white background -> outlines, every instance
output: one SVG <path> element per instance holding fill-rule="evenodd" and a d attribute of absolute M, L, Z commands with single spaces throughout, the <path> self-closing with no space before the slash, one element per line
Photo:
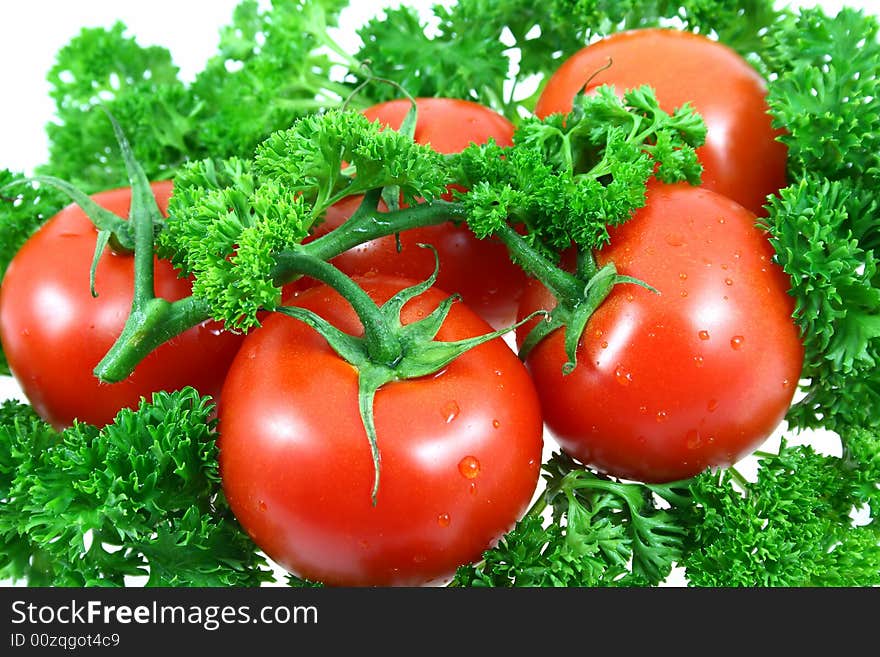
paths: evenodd
<path fill-rule="evenodd" d="M 219 28 L 229 23 L 238 0 L 57 0 L 0 0 L 0 167 L 32 174 L 34 167 L 46 161 L 48 148 L 44 126 L 53 119 L 54 105 L 50 98 L 46 75 L 53 64 L 56 52 L 84 27 L 110 27 L 119 19 L 142 46 L 159 45 L 170 51 L 184 81 L 190 81 L 216 49 Z M 353 0 L 342 16 L 340 28 L 334 31 L 338 42 L 353 53 L 359 44 L 355 28 L 384 7 L 401 4 L 393 0 Z M 820 5 L 834 13 L 844 4 L 880 14 L 880 0 L 827 0 L 818 2 L 790 2 L 792 6 Z M 22 398 L 19 388 L 10 377 L 0 377 L 0 399 L 12 397 Z M 834 449 L 834 441 L 823 435 L 802 436 L 819 448 Z M 425 11 L 439 0 L 409 0 L 407 4 Z M 681 573 L 675 573 L 668 584 L 682 585 Z"/>

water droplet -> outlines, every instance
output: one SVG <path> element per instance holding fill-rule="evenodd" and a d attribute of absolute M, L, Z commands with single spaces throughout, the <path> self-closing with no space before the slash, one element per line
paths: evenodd
<path fill-rule="evenodd" d="M 735 251 L 733 254 L 733 258 L 737 260 L 741 258 L 741 252 L 739 251 Z"/>
<path fill-rule="evenodd" d="M 476 487 L 476 483 L 472 482 L 469 487 L 469 493 L 472 495 L 476 495 L 477 490 Z"/>
<path fill-rule="evenodd" d="M 728 265 L 725 263 L 721 265 L 721 269 L 725 271 L 729 270 L 728 269 Z"/>
<path fill-rule="evenodd" d="M 21 331 L 21 335 L 24 337 L 26 337 L 30 336 L 31 333 L 30 329 L 29 329 L 26 328 Z"/>
<path fill-rule="evenodd" d="M 265 512 L 267 509 L 267 504 L 263 501 L 259 501 L 258 503 L 258 507 L 261 512 Z"/>
<path fill-rule="evenodd" d="M 480 463 L 476 457 L 468 455 L 462 458 L 458 465 L 458 469 L 461 475 L 468 479 L 474 479 L 480 474 Z"/>
<path fill-rule="evenodd" d="M 698 332 L 698 336 L 700 340 L 704 340 L 705 341 L 710 339 L 710 335 L 708 331 L 706 330 L 702 330 Z"/>
<path fill-rule="evenodd" d="M 528 464 L 527 462 L 528 467 L 533 468 L 540 466 L 537 460 L 533 458 L 534 459 L 529 459 Z"/>
<path fill-rule="evenodd" d="M 601 348 L 603 349 L 607 349 L 609 345 L 610 344 L 606 341 L 603 341 L 601 344 Z"/>
<path fill-rule="evenodd" d="M 707 405 L 707 410 L 710 412 L 714 412 L 718 407 L 719 403 L 717 399 L 710 399 Z"/>
<path fill-rule="evenodd" d="M 499 420 L 495 419 L 492 422 L 492 424 L 493 428 L 497 429 L 500 427 L 500 423 Z"/>
<path fill-rule="evenodd" d="M 742 346 L 744 342 L 744 337 L 739 335 L 732 337 L 730 341 L 731 347 L 735 350 L 739 350 Z"/>
<path fill-rule="evenodd" d="M 604 333 L 605 332 L 601 329 L 596 329 L 595 332 L 595 337 L 597 338 L 599 338 L 603 337 Z"/>
<path fill-rule="evenodd" d="M 659 423 L 664 422 L 668 419 L 668 415 L 667 411 L 663 410 L 657 412 L 656 417 L 656 421 Z"/>
<path fill-rule="evenodd" d="M 724 225 L 726 221 L 724 217 L 719 217 L 718 222 L 718 223 Z"/>
<path fill-rule="evenodd" d="M 682 271 L 679 275 L 680 280 L 687 280 L 688 276 L 687 273 L 683 272 Z"/>
<path fill-rule="evenodd" d="M 443 417 L 446 423 L 451 423 L 459 415 L 460 411 L 460 407 L 456 401 L 450 401 L 445 404 L 441 410 L 441 414 Z"/>
<path fill-rule="evenodd" d="M 689 430 L 686 435 L 686 445 L 688 449 L 695 449 L 699 448 L 702 444 L 702 440 L 697 430 Z"/>
<path fill-rule="evenodd" d="M 666 243 L 670 246 L 676 247 L 681 246 L 685 244 L 685 240 L 683 236 L 679 234 L 675 233 L 670 233 L 665 236 Z"/>
<path fill-rule="evenodd" d="M 782 382 L 782 385 L 783 389 L 784 389 L 789 387 L 790 383 L 788 379 L 784 379 Z"/>
<path fill-rule="evenodd" d="M 680 296 L 683 297 L 683 298 L 688 296 L 688 292 L 687 290 L 683 290 L 680 292 Z"/>
<path fill-rule="evenodd" d="M 626 298 L 626 299 L 628 302 L 632 302 L 634 299 L 634 295 L 631 293 L 627 293 Z"/>
<path fill-rule="evenodd" d="M 503 374 L 503 372 L 501 370 L 497 369 L 494 372 L 494 374 L 497 376 L 502 376 Z"/>
<path fill-rule="evenodd" d="M 451 521 L 450 517 L 448 513 L 440 513 L 437 520 L 439 526 L 444 527 L 448 527 Z"/>
<path fill-rule="evenodd" d="M 729 278 L 726 278 L 724 281 L 726 286 L 732 286 L 733 284 L 733 280 Z"/>
<path fill-rule="evenodd" d="M 704 358 L 700 355 L 696 355 L 695 357 L 694 355 L 694 360 L 695 366 L 699 368 L 703 367 L 704 363 Z"/>
<path fill-rule="evenodd" d="M 632 374 L 625 369 L 622 365 L 618 365 L 615 371 L 615 379 L 620 385 L 627 386 L 632 382 Z"/>

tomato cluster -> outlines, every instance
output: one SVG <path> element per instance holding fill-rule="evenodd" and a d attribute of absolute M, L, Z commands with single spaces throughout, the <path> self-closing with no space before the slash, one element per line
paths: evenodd
<path fill-rule="evenodd" d="M 37 411 L 58 427 L 80 420 L 101 425 L 151 391 L 192 385 L 219 398 L 220 466 L 226 496 L 240 523 L 271 558 L 301 576 L 337 585 L 422 584 L 447 578 L 458 565 L 475 560 L 518 520 L 533 496 L 538 479 L 545 426 L 567 454 L 611 476 L 648 481 L 671 481 L 734 462 L 760 444 L 784 418 L 801 370 L 803 351 L 793 320 L 789 285 L 755 219 L 767 197 L 785 183 L 785 152 L 767 116 L 762 81 L 737 54 L 707 38 L 661 29 L 618 34 L 577 52 L 549 81 L 537 105 L 538 116 L 569 109 L 575 94 L 609 82 L 621 90 L 644 83 L 653 86 L 665 110 L 691 101 L 709 125 L 706 144 L 698 153 L 706 170 L 704 186 L 650 184 L 645 207 L 611 233 L 610 244 L 596 254 L 599 266 L 612 261 L 620 273 L 651 285 L 618 284 L 591 318 L 579 340 L 577 368 L 565 374 L 564 327 L 531 349 L 524 364 L 500 338 L 479 345 L 431 376 L 392 382 L 378 390 L 373 405 L 383 482 L 375 499 L 369 494 L 375 471 L 359 405 L 357 370 L 312 329 L 293 318 L 275 314 L 244 339 L 209 323 L 189 330 L 152 353 L 123 384 L 99 384 L 91 372 L 121 331 L 132 300 L 132 257 L 107 251 L 99 259 L 95 298 L 87 285 L 97 233 L 82 211 L 69 206 L 37 232 L 11 263 L 0 294 L 0 334 L 11 368 Z M 434 257 L 417 244 L 432 243 L 440 256 L 438 285 L 403 306 L 403 324 L 428 316 L 453 291 L 464 297 L 445 318 L 436 339 L 448 342 L 478 335 L 556 303 L 550 291 L 511 263 L 502 243 L 477 240 L 466 226 L 449 223 L 365 243 L 333 259 L 379 304 L 434 270 Z M 451 154 L 476 141 L 510 145 L 514 129 L 507 120 L 474 102 L 419 98 L 415 140 Z M 326 285 L 302 286 L 292 300 L 352 336 L 364 331 L 348 301 Z M 172 301 L 188 294 L 190 287 L 167 262 L 156 260 L 156 294 Z M 407 100 L 371 107 L 365 115 L 396 130 L 410 106 Z M 330 209 L 316 236 L 345 222 L 359 200 L 353 197 Z M 131 192 L 118 190 L 94 196 L 100 205 L 125 214 Z M 153 186 L 163 208 L 171 191 L 170 182 Z M 529 324 L 517 332 L 521 343 Z"/>

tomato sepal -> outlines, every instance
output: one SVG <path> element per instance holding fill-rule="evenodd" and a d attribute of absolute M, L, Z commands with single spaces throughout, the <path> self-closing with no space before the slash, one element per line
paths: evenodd
<path fill-rule="evenodd" d="M 519 350 L 520 359 L 525 360 L 534 347 L 556 330 L 564 328 L 566 332 L 564 342 L 567 359 L 562 368 L 563 374 L 570 374 L 577 365 L 577 352 L 580 339 L 589 320 L 601 304 L 608 296 L 615 285 L 622 284 L 634 284 L 643 287 L 656 294 L 660 294 L 659 290 L 644 281 L 631 276 L 619 275 L 613 262 L 609 261 L 588 278 L 582 286 L 582 292 L 578 295 L 565 292 L 554 291 L 558 304 L 550 311 L 546 321 L 536 324 L 527 335 Z M 578 275 L 575 279 L 583 281 Z"/>
<path fill-rule="evenodd" d="M 424 377 L 439 371 L 467 351 L 496 338 L 539 316 L 545 315 L 546 311 L 538 310 L 511 326 L 473 337 L 454 341 L 438 341 L 434 339 L 447 317 L 453 304 L 461 299 L 457 294 L 448 296 L 423 318 L 405 325 L 401 321 L 401 311 L 407 302 L 424 293 L 435 284 L 439 268 L 439 254 L 429 245 L 419 244 L 434 251 L 435 269 L 429 278 L 400 290 L 379 307 L 354 281 L 331 264 L 301 253 L 298 259 L 299 268 L 329 285 L 347 297 L 364 325 L 364 335 L 360 337 L 346 333 L 312 311 L 298 306 L 279 306 L 276 311 L 303 322 L 322 335 L 334 352 L 357 370 L 359 411 L 370 447 L 374 471 L 371 499 L 374 507 L 377 503 L 381 470 L 381 461 L 374 419 L 373 402 L 377 391 L 388 383 Z"/>

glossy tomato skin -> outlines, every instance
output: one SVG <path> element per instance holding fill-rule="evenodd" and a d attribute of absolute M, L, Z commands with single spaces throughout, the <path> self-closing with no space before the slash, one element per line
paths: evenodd
<path fill-rule="evenodd" d="M 430 275 L 435 265 L 434 254 L 429 250 L 418 247 L 419 243 L 431 244 L 437 249 L 440 261 L 438 287 L 460 293 L 464 301 L 496 328 L 508 325 L 515 319 L 517 305 L 526 279 L 521 269 L 511 263 L 504 245 L 494 239 L 478 240 L 467 227 L 450 223 L 408 230 L 400 235 L 400 252 L 394 236 L 376 239 L 353 248 L 333 260 L 334 264 L 350 275 L 357 276 L 371 272 L 422 280 Z M 442 98 L 419 98 L 415 140 L 445 154 L 460 152 L 471 143 L 485 143 L 491 137 L 502 147 L 512 144 L 513 126 L 507 119 L 488 108 L 468 101 Z M 409 100 L 393 100 L 363 110 L 367 117 L 393 129 L 398 129 L 410 107 Z M 315 235 L 323 234 L 347 221 L 360 202 L 360 198 L 348 198 L 328 210 L 325 220 L 317 229 Z"/>
<path fill-rule="evenodd" d="M 671 29 L 641 29 L 621 32 L 597 41 L 574 54 L 549 79 L 535 108 L 539 117 L 571 110 L 573 98 L 582 91 L 589 91 L 604 84 L 613 84 L 619 92 L 646 84 L 654 88 L 661 107 L 668 113 L 688 102 L 702 115 L 707 127 L 706 143 L 696 151 L 704 167 L 703 186 L 732 198 L 755 213 L 761 215 L 768 195 L 775 193 L 786 184 L 786 147 L 776 139 L 781 133 L 772 127 L 766 99 L 766 84 L 750 64 L 729 47 L 703 36 Z"/>
<path fill-rule="evenodd" d="M 803 347 L 791 315 L 793 307 L 788 276 L 772 261 L 773 251 L 764 234 L 755 227 L 755 216 L 737 204 L 709 190 L 685 185 L 649 185 L 647 205 L 627 223 L 612 231 L 611 243 L 597 255 L 600 265 L 612 260 L 620 272 L 656 286 L 658 295 L 636 285 L 618 285 L 590 319 L 578 347 L 578 365 L 571 374 L 563 375 L 563 331 L 556 331 L 533 350 L 526 361 L 538 389 L 547 426 L 564 450 L 579 461 L 625 479 L 658 482 L 688 478 L 709 467 L 730 465 L 757 448 L 782 421 L 796 388 L 803 361 Z M 521 314 L 556 303 L 544 287 L 532 282 L 523 296 Z"/>
<path fill-rule="evenodd" d="M 523 364 L 500 338 L 465 353 L 436 375 L 388 384 L 375 395 L 375 420 L 382 467 L 376 506 L 372 505 L 373 464 L 358 408 L 356 370 L 338 357 L 315 331 L 289 317 L 274 315 L 247 337 L 229 372 L 220 402 L 219 462 L 224 491 L 235 515 L 255 542 L 277 563 L 301 576 L 330 585 L 424 585 L 451 576 L 458 565 L 475 560 L 522 515 L 536 489 L 542 452 L 542 425 L 537 396 Z M 346 332 L 358 334 L 361 326 L 346 302 L 330 289 L 320 285 L 298 295 L 296 304 L 315 311 Z M 463 304 L 455 304 L 437 339 L 452 340 L 489 332 L 488 325 Z M 405 306 L 402 318 L 405 324 L 430 312 L 446 294 L 434 288 Z M 403 286 L 402 280 L 378 276 L 359 279 L 375 300 L 382 301 Z"/>
<path fill-rule="evenodd" d="M 71 425 L 74 419 L 101 426 L 110 422 L 121 407 L 136 407 L 141 396 L 191 385 L 204 394 L 218 395 L 227 369 L 242 338 L 221 330 L 215 322 L 202 323 L 164 344 L 148 356 L 125 381 L 112 384 L 98 382 L 92 371 L 120 334 L 132 305 L 134 256 L 117 255 L 106 249 L 97 267 L 95 283 L 97 299 L 90 294 L 89 273 L 98 233 L 78 206 L 70 204 L 31 237 L 13 259 L 0 286 L 0 336 L 12 372 L 35 411 L 57 428 Z M 156 294 L 171 301 L 190 295 L 190 282 L 181 278 L 167 261 L 155 260 Z M 93 195 L 98 204 L 126 218 L 131 195 L 127 187 Z M 173 183 L 166 181 L 152 185 L 161 209 L 165 212 Z"/>

